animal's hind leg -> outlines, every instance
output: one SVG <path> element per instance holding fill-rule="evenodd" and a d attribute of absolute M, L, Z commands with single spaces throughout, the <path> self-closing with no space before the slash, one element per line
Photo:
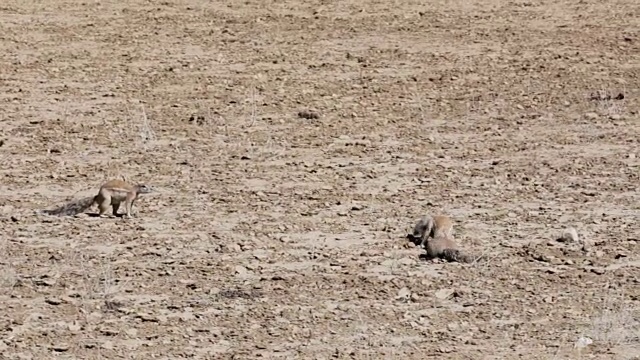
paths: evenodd
<path fill-rule="evenodd" d="M 116 201 L 112 201 L 111 206 L 112 204 L 112 214 L 117 217 L 117 212 L 120 206 L 120 202 Z"/>
<path fill-rule="evenodd" d="M 109 196 L 102 198 L 98 205 L 99 209 L 99 217 L 106 217 L 105 215 L 109 209 L 109 208 L 111 204 L 111 197 L 107 197 Z"/>

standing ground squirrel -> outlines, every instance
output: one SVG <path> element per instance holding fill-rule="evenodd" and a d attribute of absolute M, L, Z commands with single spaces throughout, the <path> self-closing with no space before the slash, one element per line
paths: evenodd
<path fill-rule="evenodd" d="M 110 206 L 112 207 L 112 214 L 117 217 L 117 212 L 121 203 L 124 202 L 126 210 L 126 217 L 131 217 L 131 209 L 138 195 L 153 192 L 152 188 L 144 184 L 131 185 L 121 180 L 116 179 L 108 181 L 101 186 L 97 195 L 88 197 L 74 201 L 52 210 L 43 210 L 42 213 L 50 215 L 75 215 L 88 209 L 94 204 L 98 204 L 100 217 L 104 217 Z"/>
<path fill-rule="evenodd" d="M 479 258 L 466 254 L 458 249 L 457 245 L 452 237 L 449 237 L 440 235 L 426 241 L 426 247 L 427 257 L 431 259 L 436 258 L 444 259 L 450 262 L 454 262 L 471 263 L 479 259 Z"/>
<path fill-rule="evenodd" d="M 448 238 L 453 236 L 453 222 L 447 215 L 438 215 L 434 216 L 430 215 L 426 215 L 421 218 L 414 228 L 412 236 L 414 242 L 420 241 L 419 245 L 423 248 L 429 237 L 443 237 Z"/>

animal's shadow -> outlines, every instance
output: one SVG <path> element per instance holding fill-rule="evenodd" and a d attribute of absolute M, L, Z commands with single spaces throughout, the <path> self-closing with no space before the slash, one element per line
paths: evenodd
<path fill-rule="evenodd" d="M 93 218 L 99 218 L 100 216 L 101 215 L 97 212 L 93 213 L 85 213 L 88 217 Z M 122 218 L 126 215 L 123 213 L 118 213 L 120 214 L 112 215 L 114 214 L 109 214 L 106 218 L 114 217 L 117 218 Z"/>

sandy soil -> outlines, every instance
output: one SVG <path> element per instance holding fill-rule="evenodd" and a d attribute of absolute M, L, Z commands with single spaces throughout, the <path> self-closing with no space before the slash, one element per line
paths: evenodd
<path fill-rule="evenodd" d="M 7 359 L 276 359 L 640 359 L 640 192 L 640 6 L 636 0 L 592 1 L 435 1 L 423 6 L 417 1 L 232 1 L 226 6 L 213 1 L 5 0 L 0 6 L 0 358 Z M 105 179 L 122 177 L 154 186 L 158 192 L 141 197 L 134 208 L 135 218 L 53 217 L 34 213 L 95 192 Z M 455 220 L 457 242 L 469 253 L 484 254 L 484 261 L 469 265 L 420 259 L 421 250 L 404 239 L 416 221 L 426 212 L 450 214 Z M 575 227 L 584 243 L 561 243 L 555 239 L 566 227 Z M 593 343 L 575 347 L 581 336 Z"/>

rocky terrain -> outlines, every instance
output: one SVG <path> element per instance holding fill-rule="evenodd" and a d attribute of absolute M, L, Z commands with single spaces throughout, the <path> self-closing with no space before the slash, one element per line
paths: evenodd
<path fill-rule="evenodd" d="M 640 6 L 635 0 L 525 1 L 303 1 L 70 0 L 32 1 L 4 0 L 0 6 L 0 358 L 5 359 L 553 359 L 640 359 L 640 105 Z M 96 208 L 76 217 L 39 216 L 36 212 L 94 193 L 110 177 L 151 184 L 157 191 L 136 201 L 133 219 L 92 217 Z M 448 214 L 454 219 L 457 242 L 467 251 L 484 257 L 472 265 L 420 259 L 422 252 L 404 237 L 426 212 Z M 567 228 L 576 228 L 578 240 L 557 241 Z"/>

